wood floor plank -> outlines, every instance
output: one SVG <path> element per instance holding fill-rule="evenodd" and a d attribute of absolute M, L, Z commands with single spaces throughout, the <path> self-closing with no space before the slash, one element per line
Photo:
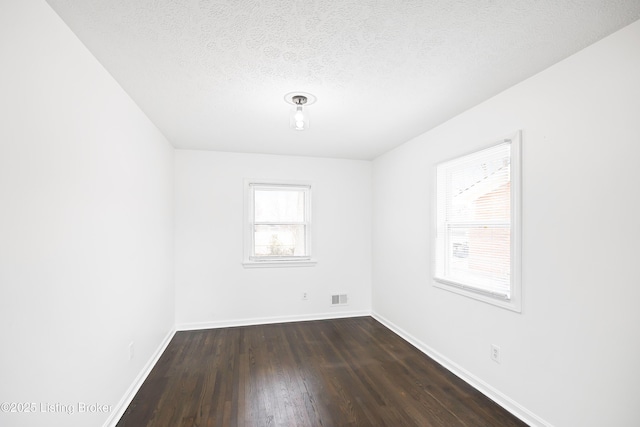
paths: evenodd
<path fill-rule="evenodd" d="M 119 421 L 117 427 L 228 427 L 294 426 L 298 427 L 379 426 L 487 427 L 508 426 L 519 427 L 525 424 L 372 318 L 355 318 L 179 332 L 175 336 Z"/>

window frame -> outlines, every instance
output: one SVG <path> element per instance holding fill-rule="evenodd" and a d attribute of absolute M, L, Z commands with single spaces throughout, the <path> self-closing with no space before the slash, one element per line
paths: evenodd
<path fill-rule="evenodd" d="M 435 164 L 433 169 L 434 183 L 433 192 L 434 196 L 433 209 L 433 249 L 432 253 L 433 283 L 435 287 L 513 311 L 520 313 L 522 308 L 521 255 L 522 231 L 522 211 L 521 207 L 522 195 L 522 131 L 517 131 L 516 133 L 506 138 L 499 139 L 447 160 Z M 438 277 L 438 244 L 445 244 L 438 241 L 439 230 L 438 217 L 438 168 L 452 161 L 461 160 L 468 156 L 499 145 L 504 143 L 510 143 L 510 252 L 510 297 L 506 298 L 461 281 L 452 280 L 445 277 Z M 484 221 L 483 225 L 492 223 L 490 221 Z M 444 256 L 442 262 L 447 262 Z M 505 224 L 495 223 L 496 226 Z"/>
<path fill-rule="evenodd" d="M 304 181 L 261 180 L 256 179 L 244 179 L 244 202 L 245 206 L 244 213 L 243 263 L 244 268 L 265 267 L 299 267 L 314 266 L 317 262 L 312 256 L 312 183 Z M 305 256 L 255 256 L 255 225 L 285 225 L 290 223 L 255 222 L 255 188 L 279 190 L 305 190 L 304 217 L 304 222 L 291 222 L 291 224 L 304 225 L 305 233 Z"/>

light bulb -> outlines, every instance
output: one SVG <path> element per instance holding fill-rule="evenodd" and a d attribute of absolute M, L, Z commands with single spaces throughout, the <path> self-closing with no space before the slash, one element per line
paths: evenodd
<path fill-rule="evenodd" d="M 300 130 L 305 130 L 309 128 L 309 120 L 308 111 L 304 111 L 302 105 L 297 105 L 291 114 L 291 120 L 290 125 L 292 129 L 302 131 Z"/>

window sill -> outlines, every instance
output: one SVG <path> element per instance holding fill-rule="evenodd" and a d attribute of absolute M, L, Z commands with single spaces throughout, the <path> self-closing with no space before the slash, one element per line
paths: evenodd
<path fill-rule="evenodd" d="M 477 290 L 470 286 L 465 285 L 461 283 L 437 277 L 433 277 L 433 285 L 438 288 L 464 296 L 473 299 L 499 307 L 519 313 L 522 313 L 520 299 L 517 295 L 512 295 L 511 299 L 506 299 L 500 296 L 494 295 Z"/>
<path fill-rule="evenodd" d="M 316 265 L 317 261 L 313 259 L 307 259 L 298 261 L 292 260 L 288 260 L 278 261 L 274 260 L 256 261 L 244 261 L 242 264 L 244 268 L 280 268 L 303 267 L 312 267 Z"/>

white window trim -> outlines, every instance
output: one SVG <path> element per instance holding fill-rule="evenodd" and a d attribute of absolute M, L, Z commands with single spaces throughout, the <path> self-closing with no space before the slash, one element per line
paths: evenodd
<path fill-rule="evenodd" d="M 451 160 L 492 147 L 504 141 L 511 141 L 511 266 L 510 299 L 508 299 L 466 286 L 462 283 L 433 276 L 433 285 L 438 288 L 513 311 L 520 313 L 522 309 L 521 255 L 522 235 L 522 131 L 518 131 L 510 136 L 479 147 L 470 152 L 461 154 Z M 437 163 L 433 169 L 433 194 L 434 202 L 432 206 L 432 228 L 433 241 L 432 252 L 432 271 L 437 271 L 435 263 L 437 227 L 437 204 L 435 200 L 437 196 Z"/>
<path fill-rule="evenodd" d="M 243 245 L 243 260 L 242 265 L 246 268 L 277 268 L 300 267 L 309 267 L 317 265 L 317 260 L 312 257 L 313 251 L 312 237 L 313 233 L 312 218 L 312 190 L 313 186 L 311 182 L 303 181 L 294 181 L 251 179 L 244 179 L 244 196 Z M 308 188 L 308 200 L 306 200 L 307 231 L 306 240 L 306 249 L 308 256 L 304 257 L 287 257 L 263 259 L 256 259 L 252 257 L 254 241 L 253 225 L 254 205 L 252 185 L 281 187 L 285 186 L 296 187 L 304 187 Z"/>

